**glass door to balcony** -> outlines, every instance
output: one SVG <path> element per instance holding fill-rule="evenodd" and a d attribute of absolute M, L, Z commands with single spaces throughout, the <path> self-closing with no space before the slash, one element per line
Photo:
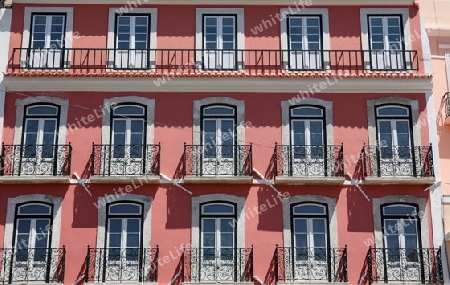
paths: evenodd
<path fill-rule="evenodd" d="M 141 175 L 144 173 L 145 147 L 145 109 L 140 106 L 121 105 L 113 109 L 112 122 L 111 147 L 109 155 L 110 156 L 110 160 L 108 168 L 109 175 Z M 108 163 L 107 159 L 105 162 Z"/>
<path fill-rule="evenodd" d="M 117 16 L 116 21 L 116 29 L 115 61 L 114 59 L 116 69 L 149 69 L 149 35 L 150 15 L 128 15 L 126 16 Z"/>
<path fill-rule="evenodd" d="M 18 207 L 16 220 L 15 247 L 16 250 L 12 262 L 12 281 L 45 281 L 49 275 L 47 264 L 49 260 L 48 252 L 50 248 L 51 206 L 35 203 L 31 203 Z"/>
<path fill-rule="evenodd" d="M 238 167 L 235 151 L 235 111 L 232 107 L 218 106 L 211 106 L 203 109 L 203 148 L 202 171 L 202 175 L 233 175 L 236 171 L 235 167 Z"/>
<path fill-rule="evenodd" d="M 56 147 L 58 116 L 58 108 L 54 106 L 31 106 L 26 108 L 25 120 L 23 138 L 23 144 L 21 152 L 21 158 L 18 164 L 18 173 L 21 175 L 53 175 L 54 170 L 58 163 L 55 152 Z"/>
<path fill-rule="evenodd" d="M 369 16 L 371 61 L 371 68 L 375 70 L 401 70 L 406 68 L 405 59 L 403 39 L 402 22 L 401 16 Z"/>
<path fill-rule="evenodd" d="M 294 247 L 293 262 L 293 276 L 295 281 L 304 280 L 328 280 L 329 273 L 327 245 L 327 224 L 326 209 L 323 205 L 307 204 L 301 204 L 293 208 L 293 243 Z"/>
<path fill-rule="evenodd" d="M 323 68 L 322 36 L 321 20 L 321 16 L 291 16 L 288 18 L 289 44 L 289 68 L 292 70 L 319 70 Z"/>
<path fill-rule="evenodd" d="M 35 68 L 56 69 L 63 68 L 64 58 L 63 48 L 64 48 L 65 19 L 65 15 L 57 14 L 51 15 L 33 14 L 32 21 L 31 41 L 30 50 L 27 56 L 27 66 L 31 68 Z"/>
<path fill-rule="evenodd" d="M 417 213 L 415 207 L 409 206 L 392 205 L 383 207 L 383 228 L 385 248 L 384 258 L 386 263 L 387 279 L 394 281 L 418 281 L 422 280 L 421 261 L 419 246 L 419 234 L 417 220 L 414 213 Z"/>
<path fill-rule="evenodd" d="M 323 109 L 312 107 L 299 107 L 297 108 L 291 109 L 291 159 L 292 167 L 291 165 L 292 176 L 301 176 L 305 177 L 314 176 L 325 176 L 325 167 L 326 165 L 324 155 L 324 128 Z"/>
<path fill-rule="evenodd" d="M 200 274 L 201 281 L 235 281 L 236 277 L 236 267 L 241 265 L 236 264 L 235 233 L 234 221 L 235 209 L 231 205 L 215 203 L 202 206 L 201 231 Z"/>
<path fill-rule="evenodd" d="M 228 16 L 214 16 L 204 16 L 203 23 L 204 27 L 203 58 L 203 68 L 217 70 L 236 69 L 237 65 L 236 38 L 236 16 L 232 15 Z"/>
<path fill-rule="evenodd" d="M 105 281 L 138 281 L 142 272 L 140 265 L 142 261 L 141 235 L 142 217 L 142 206 L 129 203 L 117 203 L 109 206 L 108 216 L 107 245 L 106 260 L 103 277 Z"/>
<path fill-rule="evenodd" d="M 377 107 L 377 122 L 378 134 L 379 156 L 379 176 L 413 176 L 414 172 L 414 153 L 411 144 L 411 135 L 410 126 L 409 111 L 406 107 L 393 106 Z"/>

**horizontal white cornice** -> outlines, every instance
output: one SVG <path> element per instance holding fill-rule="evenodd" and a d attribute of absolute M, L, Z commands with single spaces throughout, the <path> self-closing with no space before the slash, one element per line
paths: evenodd
<path fill-rule="evenodd" d="M 166 5 L 164 4 L 193 5 L 206 5 L 210 6 L 219 5 L 289 5 L 293 6 L 299 3 L 299 1 L 285 0 L 279 0 L 275 1 L 271 0 L 213 0 L 215 1 L 207 0 L 163 0 L 165 1 L 157 0 L 130 0 L 129 2 L 143 3 L 141 5 L 151 4 Z M 377 1 L 371 0 L 309 0 L 309 2 L 316 6 L 328 5 L 335 6 L 396 6 L 413 5 L 414 0 L 381 0 Z M 123 0 L 46 0 L 13 0 L 12 3 L 41 4 L 58 4 L 63 5 L 86 4 L 100 4 L 127 5 L 127 1 Z M 300 0 L 300 3 L 305 3 L 307 6 L 308 0 Z"/>
<path fill-rule="evenodd" d="M 337 78 L 278 79 L 250 78 L 201 78 L 197 79 L 187 78 L 174 78 L 159 86 L 155 84 L 156 78 L 66 78 L 6 77 L 4 81 L 7 91 L 25 91 L 50 92 L 65 91 L 96 92 L 209 92 L 248 92 L 271 93 L 279 92 L 290 93 L 295 93 L 312 90 L 316 93 L 413 93 L 431 92 L 432 88 L 432 78 L 402 79 L 394 79 L 372 78 L 367 79 Z"/>
<path fill-rule="evenodd" d="M 436 26 L 426 26 L 426 29 L 428 36 L 433 37 L 449 37 L 450 39 L 450 27 Z"/>

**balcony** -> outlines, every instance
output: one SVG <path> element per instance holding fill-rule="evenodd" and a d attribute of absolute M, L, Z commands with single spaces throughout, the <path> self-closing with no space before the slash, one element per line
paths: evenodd
<path fill-rule="evenodd" d="M 290 282 L 294 282 L 299 283 L 306 282 L 311 285 L 328 283 L 332 284 L 336 284 L 348 281 L 347 270 L 347 248 L 305 248 L 277 247 L 275 252 L 276 268 L 276 276 L 278 284 L 286 284 Z"/>
<path fill-rule="evenodd" d="M 427 185 L 434 183 L 433 159 L 432 146 L 381 146 L 377 145 L 373 146 L 369 146 L 365 145 L 362 150 L 361 154 L 365 179 L 365 184 L 423 184 Z"/>
<path fill-rule="evenodd" d="M 370 283 L 380 283 L 425 284 L 443 284 L 443 278 L 441 254 L 441 248 L 424 248 L 420 249 L 406 248 L 369 248 L 367 255 L 368 273 Z"/>
<path fill-rule="evenodd" d="M 276 173 L 275 183 L 279 184 L 296 185 L 313 185 L 317 184 L 326 185 L 338 185 L 344 183 L 344 170 L 343 145 L 276 145 L 274 153 L 275 159 L 275 175 Z"/>
<path fill-rule="evenodd" d="M 186 183 L 242 183 L 244 184 L 251 183 L 253 178 L 252 159 L 252 145 L 188 145 L 184 144 L 184 179 Z"/>
<path fill-rule="evenodd" d="M 450 92 L 445 93 L 445 94 L 443 98 L 444 102 L 445 118 L 445 125 L 450 125 Z"/>
<path fill-rule="evenodd" d="M 220 282 L 220 284 L 253 284 L 253 248 L 186 248 L 183 253 L 183 284 L 187 283 L 191 284 L 203 282 L 208 282 L 208 284 L 215 284 Z"/>
<path fill-rule="evenodd" d="M 364 50 L 270 50 L 266 49 L 256 50 L 246 49 L 224 50 L 178 49 L 123 50 L 101 48 L 51 49 L 25 48 L 14 48 L 9 63 L 9 71 L 15 74 L 31 71 L 48 70 L 59 71 L 64 73 L 82 75 L 99 75 L 107 73 L 120 73 L 126 70 L 128 75 L 137 72 L 152 76 L 165 75 L 200 76 L 215 74 L 221 75 L 231 73 L 235 76 L 262 76 L 267 75 L 276 76 L 291 75 L 295 72 L 323 72 L 333 74 L 363 74 L 369 72 L 414 72 L 419 70 L 419 61 L 418 52 L 414 50 L 378 50 L 374 51 Z"/>
<path fill-rule="evenodd" d="M 65 264 L 65 257 L 66 251 L 64 247 L 62 248 L 0 248 L 0 265 L 1 269 L 0 274 L 0 283 L 4 284 L 17 283 L 21 284 L 28 283 L 55 283 L 64 284 Z"/>
<path fill-rule="evenodd" d="M 159 248 L 129 248 L 125 249 L 115 248 L 92 248 L 88 247 L 86 259 L 85 274 L 85 283 L 92 282 L 96 283 L 105 282 L 117 283 L 132 282 L 140 282 L 144 283 L 153 282 L 157 282 L 158 274 L 158 262 Z"/>
<path fill-rule="evenodd" d="M 90 179 L 92 183 L 128 183 L 133 180 L 139 180 L 142 184 L 159 183 L 160 163 L 160 145 L 97 145 L 93 144 L 91 158 L 91 177 Z"/>
<path fill-rule="evenodd" d="M 0 183 L 68 183 L 70 173 L 72 149 L 71 144 L 67 145 L 2 145 L 1 165 L 0 174 Z"/>

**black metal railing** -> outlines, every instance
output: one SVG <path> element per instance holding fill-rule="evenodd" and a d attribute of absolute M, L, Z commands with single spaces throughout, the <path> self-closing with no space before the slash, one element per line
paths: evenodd
<path fill-rule="evenodd" d="M 304 177 L 344 177 L 344 171 L 343 145 L 275 145 L 275 172 L 277 176 Z"/>
<path fill-rule="evenodd" d="M 183 270 L 182 274 L 183 278 L 183 282 L 195 282 L 214 281 L 218 282 L 222 281 L 239 282 L 253 282 L 253 248 L 223 248 L 219 249 L 215 248 L 186 248 L 183 252 Z"/>
<path fill-rule="evenodd" d="M 441 256 L 442 253 L 441 248 L 424 248 L 420 249 L 414 248 L 374 248 L 370 247 L 367 254 L 367 258 L 368 270 L 367 274 L 369 277 L 370 283 L 375 282 L 385 283 L 392 282 L 412 282 L 432 284 L 436 284 L 443 283 L 442 259 Z"/>
<path fill-rule="evenodd" d="M 347 247 L 343 248 L 306 248 L 298 247 L 294 248 L 290 247 L 281 247 L 277 246 L 275 253 L 276 266 L 275 266 L 277 282 L 317 281 L 328 282 L 348 282 L 347 267 Z"/>
<path fill-rule="evenodd" d="M 107 70 L 152 70 L 158 73 L 169 72 L 173 73 L 192 74 L 199 70 L 240 70 L 252 74 L 272 74 L 284 71 L 412 71 L 418 71 L 419 59 L 417 51 L 412 50 L 276 50 L 263 49 L 259 50 L 247 49 L 221 50 L 186 49 L 147 49 L 143 50 L 131 49 L 124 50 L 100 48 L 14 48 L 10 62 L 10 68 L 14 71 L 28 69 L 68 69 L 78 72 L 101 73 Z"/>
<path fill-rule="evenodd" d="M 383 146 L 375 145 L 373 146 L 365 145 L 362 150 L 363 171 L 365 176 L 374 177 L 434 177 L 433 160 L 432 146 Z"/>
<path fill-rule="evenodd" d="M 160 171 L 160 144 L 146 145 L 97 145 L 93 144 L 91 158 L 91 175 L 98 176 L 148 176 L 159 175 Z"/>
<path fill-rule="evenodd" d="M 188 145 L 184 144 L 184 175 L 191 176 L 252 176 L 252 145 Z"/>
<path fill-rule="evenodd" d="M 450 117 L 450 92 L 446 92 L 444 96 L 444 100 L 445 106 L 444 105 L 445 111 L 445 118 L 446 118 Z"/>
<path fill-rule="evenodd" d="M 124 249 L 118 248 L 92 248 L 88 247 L 86 258 L 85 275 L 84 273 L 85 282 L 106 282 L 110 281 L 121 282 L 157 282 L 158 278 L 158 263 L 159 247 L 153 248 L 128 248 Z"/>
<path fill-rule="evenodd" d="M 64 247 L 62 248 L 0 248 L 0 262 L 1 270 L 0 283 L 5 284 L 16 283 L 42 282 L 49 283 L 64 283 L 65 265 L 65 257 L 66 251 Z"/>
<path fill-rule="evenodd" d="M 70 175 L 71 164 L 72 148 L 70 144 L 66 145 L 6 145 L 2 144 L 2 153 L 0 161 L 1 166 L 0 173 L 1 176 L 66 176 Z"/>

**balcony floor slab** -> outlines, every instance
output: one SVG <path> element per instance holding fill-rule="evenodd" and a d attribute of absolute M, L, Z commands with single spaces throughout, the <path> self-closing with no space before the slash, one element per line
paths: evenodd
<path fill-rule="evenodd" d="M 364 184 L 371 185 L 431 185 L 435 182 L 435 178 L 433 177 L 425 177 L 421 178 L 411 177 L 366 177 L 364 180 Z"/>
<path fill-rule="evenodd" d="M 195 184 L 252 184 L 253 180 L 253 176 L 185 176 L 184 181 L 184 183 Z"/>
<path fill-rule="evenodd" d="M 343 177 L 296 177 L 286 176 L 284 177 L 276 177 L 275 180 L 275 184 L 280 185 L 343 185 L 345 178 Z"/>
<path fill-rule="evenodd" d="M 224 281 L 205 281 L 207 282 L 201 281 L 203 282 L 182 282 L 182 284 L 187 285 L 197 285 L 195 284 L 202 285 L 241 285 L 252 285 L 255 283 L 253 282 L 242 282 Z"/>
<path fill-rule="evenodd" d="M 313 281 L 305 280 L 303 281 L 297 281 L 281 282 L 277 282 L 278 285 L 297 285 L 301 284 L 316 285 L 326 285 L 324 284 L 333 285 L 346 285 L 349 283 L 345 282 L 336 282 L 318 281 Z"/>
<path fill-rule="evenodd" d="M 37 176 L 10 176 L 6 177 L 0 177 L 0 184 L 69 184 L 70 180 L 68 176 L 57 176 L 59 177 L 51 176 L 41 176 L 43 177 Z"/>
<path fill-rule="evenodd" d="M 91 183 L 100 184 L 138 184 L 136 183 L 143 184 L 156 184 L 160 183 L 160 178 L 161 177 L 152 175 L 153 176 L 93 176 L 89 179 Z"/>

